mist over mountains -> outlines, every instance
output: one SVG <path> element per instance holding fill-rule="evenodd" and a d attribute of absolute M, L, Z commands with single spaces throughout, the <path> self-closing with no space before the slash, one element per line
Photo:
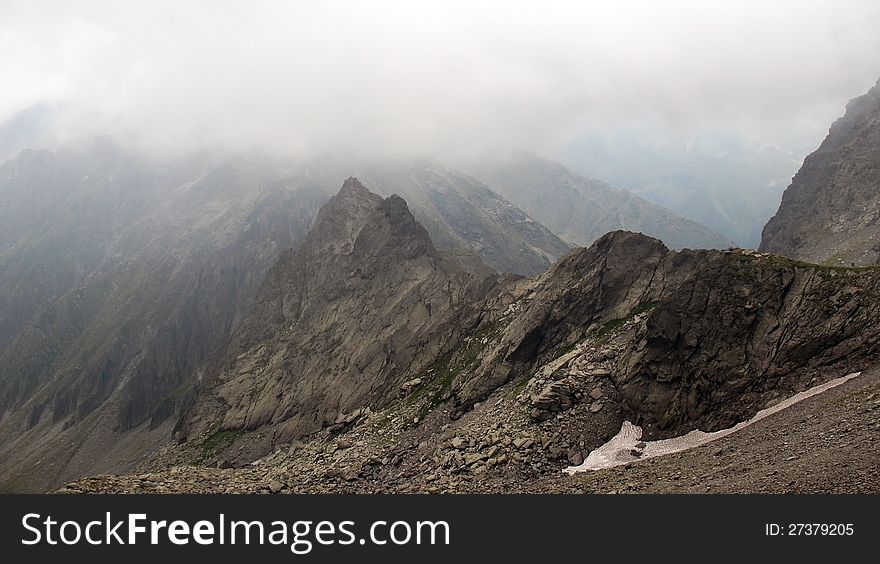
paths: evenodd
<path fill-rule="evenodd" d="M 807 403 L 778 416 L 780 435 L 813 433 L 795 454 L 756 424 L 737 447 L 687 470 L 734 491 L 823 491 L 832 476 L 843 491 L 878 491 L 875 424 L 869 421 L 880 375 L 880 226 L 880 97 L 877 2 L 805 2 L 564 4 L 343 2 L 280 4 L 258 0 L 247 3 L 120 3 L 12 2 L 0 4 L 0 73 L 8 86 L 0 100 L 0 491 L 370 492 L 555 491 L 599 491 L 606 482 L 568 480 L 561 469 L 579 466 L 620 430 L 637 428 L 647 442 L 728 429 L 795 395 L 849 375 L 833 404 Z M 673 491 L 683 458 L 668 457 L 632 479 L 613 473 L 625 489 Z M 773 465 L 791 472 L 783 488 L 768 481 Z M 637 465 L 646 445 L 636 442 L 626 461 Z M 761 460 L 744 472 L 736 462 Z"/>
<path fill-rule="evenodd" d="M 713 230 L 738 246 L 757 247 L 763 225 L 777 209 L 781 194 L 807 154 L 816 147 L 849 98 L 869 88 L 880 65 L 872 31 L 880 16 L 876 2 L 851 0 L 843 11 L 833 2 L 747 2 L 735 7 L 680 0 L 667 9 L 631 1 L 613 5 L 566 3 L 542 10 L 535 4 L 484 3 L 479 9 L 459 2 L 432 3 L 416 8 L 394 0 L 369 8 L 331 1 L 320 6 L 231 5 L 199 27 L 210 5 L 196 2 L 184 9 L 165 2 L 137 10 L 98 1 L 77 9 L 58 2 L 41 2 L 39 7 L 13 2 L 0 7 L 0 44 L 6 53 L 0 71 L 12 88 L 0 102 L 0 161 L 25 148 L 55 149 L 76 140 L 107 134 L 146 153 L 173 156 L 192 151 L 243 153 L 302 159 L 330 154 L 370 160 L 437 160 L 462 170 L 461 162 L 492 160 L 520 148 L 565 165 L 571 172 L 624 189 Z"/>

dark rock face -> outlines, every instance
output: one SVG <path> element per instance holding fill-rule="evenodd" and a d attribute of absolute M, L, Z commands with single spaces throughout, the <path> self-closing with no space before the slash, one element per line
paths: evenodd
<path fill-rule="evenodd" d="M 563 458 L 580 459 L 629 418 L 644 426 L 650 437 L 727 426 L 792 392 L 876 362 L 880 329 L 880 271 L 875 268 L 822 267 L 749 251 L 671 251 L 657 239 L 624 231 L 609 232 L 588 248 L 572 250 L 537 279 L 498 275 L 472 254 L 440 252 L 401 196 L 377 196 L 352 177 L 314 216 L 323 192 L 316 184 L 291 184 L 260 167 L 228 166 L 212 169 L 170 191 L 139 191 L 142 219 L 124 224 L 109 212 L 127 207 L 126 198 L 95 220 L 97 265 L 79 282 L 72 275 L 39 297 L 47 302 L 0 353 L 4 373 L 0 385 L 0 489 L 39 489 L 88 472 L 127 469 L 151 456 L 157 465 L 180 462 L 236 466 L 320 433 L 327 448 L 343 449 L 345 433 L 376 424 L 364 445 L 387 444 L 384 423 L 414 434 L 423 459 L 456 471 L 487 472 L 496 465 L 524 463 L 539 450 L 551 458 L 534 461 L 541 473 Z M 457 420 L 468 427 L 471 439 L 456 441 L 465 453 L 431 452 L 427 444 Z M 416 446 L 407 443 L 381 455 L 370 476 L 398 466 Z M 117 186 L 106 171 L 87 187 L 97 190 Z M 88 261 L 77 257 L 63 266 L 73 272 Z M 182 446 L 168 444 L 174 423 Z M 16 270 L 3 270 L 3 284 L 15 279 Z M 16 236 L 17 245 L 25 245 L 42 239 Z M 508 445 L 505 428 L 519 435 Z"/>
<path fill-rule="evenodd" d="M 807 157 L 785 193 L 777 214 L 765 225 L 760 250 L 807 261 L 832 265 L 870 265 L 880 263 L 880 81 L 869 92 L 849 102 L 844 116 L 833 124 L 827 137 L 816 151 Z"/>
<path fill-rule="evenodd" d="M 384 199 L 366 190 L 355 178 L 349 178 L 338 195 L 323 207 L 308 238 L 296 252 L 284 255 L 271 271 L 252 312 L 235 337 L 223 367 L 204 382 L 195 403 L 181 427 L 189 435 L 212 429 L 252 430 L 272 425 L 275 441 L 288 441 L 333 423 L 338 416 L 364 407 L 377 408 L 396 396 L 407 374 L 417 373 L 458 343 L 468 327 L 466 309 L 496 283 L 496 277 L 488 267 L 468 268 L 435 248 L 424 228 L 414 218 L 403 199 L 393 195 Z"/>
<path fill-rule="evenodd" d="M 589 249 L 579 249 L 564 257 L 522 297 L 522 310 L 500 334 L 496 345 L 473 372 L 461 375 L 455 384 L 455 399 L 462 409 L 489 395 L 495 388 L 517 375 L 526 376 L 576 346 L 582 351 L 566 362 L 585 365 L 568 374 L 564 366 L 532 400 L 538 412 L 562 410 L 578 392 L 587 396 L 598 377 L 605 374 L 618 394 L 625 411 L 650 433 L 675 434 L 696 428 L 715 429 L 736 424 L 774 400 L 825 379 L 870 366 L 880 354 L 880 312 L 872 304 L 880 298 L 880 271 L 873 269 L 843 269 L 803 266 L 783 258 L 740 251 L 668 251 L 658 240 L 619 231 L 602 238 Z"/>
<path fill-rule="evenodd" d="M 200 392 L 184 430 L 189 440 L 151 463 L 149 475 L 84 479 L 63 491 L 158 491 L 209 492 L 534 491 L 548 480 L 558 480 L 565 464 L 577 464 L 630 420 L 644 427 L 648 439 L 678 435 L 693 429 L 714 430 L 741 422 L 768 405 L 825 380 L 876 365 L 880 346 L 880 269 L 806 266 L 789 259 L 747 251 L 670 251 L 658 240 L 627 232 L 611 232 L 589 248 L 572 251 L 538 280 L 483 281 L 441 261 L 398 197 L 384 200 L 351 186 L 325 208 L 327 223 L 319 222 L 299 253 L 281 260 L 263 290 L 257 311 L 239 333 L 241 346 L 230 351 L 225 364 Z M 203 462 L 207 446 L 230 434 L 241 438 L 209 453 L 208 464 L 228 469 L 178 467 L 185 462 Z M 442 303 L 441 293 L 450 309 L 426 315 L 417 305 Z M 878 402 L 867 389 L 857 409 L 864 414 Z M 702 476 L 706 465 L 686 469 Z M 645 445 L 636 445 L 631 454 L 638 457 Z"/>

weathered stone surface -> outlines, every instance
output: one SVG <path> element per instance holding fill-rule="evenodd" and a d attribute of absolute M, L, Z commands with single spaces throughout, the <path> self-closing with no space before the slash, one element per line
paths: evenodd
<path fill-rule="evenodd" d="M 85 472 L 122 471 L 157 450 L 189 401 L 192 387 L 217 370 L 221 352 L 248 314 L 267 273 L 283 251 L 300 246 L 320 206 L 338 191 L 344 178 L 361 170 L 384 195 L 403 194 L 437 246 L 451 250 L 470 270 L 487 270 L 480 256 L 499 270 L 534 276 L 571 248 L 547 229 L 473 178 L 434 162 L 378 163 L 323 158 L 285 163 L 237 154 L 217 163 L 218 156 L 190 155 L 156 159 L 104 137 L 73 143 L 54 152 L 28 150 L 0 165 L 0 395 L 0 490 L 41 491 Z M 270 434 L 240 456 L 244 460 L 278 446 Z M 236 367 L 243 378 L 252 377 L 264 366 L 244 361 Z M 264 418 L 271 401 L 254 407 Z"/>

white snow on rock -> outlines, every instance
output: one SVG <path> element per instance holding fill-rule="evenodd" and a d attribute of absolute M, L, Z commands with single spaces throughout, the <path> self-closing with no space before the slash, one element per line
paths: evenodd
<path fill-rule="evenodd" d="M 668 439 L 653 441 L 641 441 L 642 429 L 628 421 L 624 422 L 618 434 L 606 443 L 591 452 L 581 465 L 565 468 L 564 472 L 571 474 L 614 467 L 645 459 L 676 453 L 703 445 L 736 432 L 751 425 L 756 422 L 806 399 L 842 384 L 858 376 L 860 371 L 827 382 L 794 395 L 768 408 L 761 410 L 753 417 L 730 428 L 712 432 L 692 431 L 684 435 Z"/>

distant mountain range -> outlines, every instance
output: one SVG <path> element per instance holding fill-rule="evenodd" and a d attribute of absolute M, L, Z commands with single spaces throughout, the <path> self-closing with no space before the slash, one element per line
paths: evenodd
<path fill-rule="evenodd" d="M 517 151 L 506 158 L 495 160 L 487 159 L 471 165 L 468 172 L 484 181 L 496 191 L 566 240 L 580 246 L 588 245 L 609 231 L 620 229 L 643 233 L 660 239 L 673 248 L 727 248 L 735 245 L 733 241 L 710 229 L 669 210 L 648 202 L 632 193 L 612 187 L 599 180 L 582 177 L 560 164 L 524 151 Z"/>
<path fill-rule="evenodd" d="M 576 170 L 602 179 L 615 186 L 624 188 L 653 203 L 671 210 L 711 228 L 743 247 L 756 248 L 760 240 L 762 227 L 778 207 L 782 192 L 798 169 L 807 150 L 795 154 L 772 143 L 761 144 L 733 135 L 702 135 L 688 141 L 672 142 L 661 132 L 648 128 L 615 134 L 587 136 L 566 152 L 566 162 Z M 800 143 L 791 143 L 800 151 Z"/>

